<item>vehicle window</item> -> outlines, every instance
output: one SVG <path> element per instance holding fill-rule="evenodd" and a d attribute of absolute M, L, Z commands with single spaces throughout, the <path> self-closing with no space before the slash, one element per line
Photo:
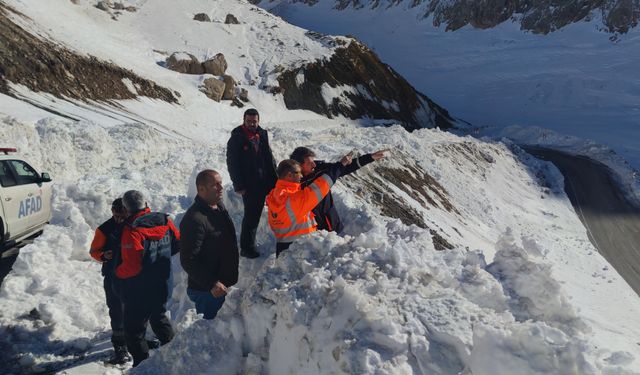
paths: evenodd
<path fill-rule="evenodd" d="M 17 182 L 7 162 L 3 161 L 0 161 L 0 184 L 4 187 L 16 186 Z"/>
<path fill-rule="evenodd" d="M 16 172 L 17 182 L 19 185 L 32 183 L 36 183 L 40 181 L 40 178 L 37 173 L 30 165 L 23 161 L 17 160 L 11 160 L 10 162 L 15 172 Z"/>

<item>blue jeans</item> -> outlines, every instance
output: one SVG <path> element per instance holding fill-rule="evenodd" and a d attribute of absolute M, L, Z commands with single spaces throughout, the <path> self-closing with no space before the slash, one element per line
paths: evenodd
<path fill-rule="evenodd" d="M 195 303 L 197 314 L 204 314 L 204 319 L 214 319 L 218 312 L 222 306 L 225 300 L 225 295 L 217 298 L 212 295 L 209 291 L 200 291 L 191 289 L 187 289 L 187 294 L 191 301 Z"/>

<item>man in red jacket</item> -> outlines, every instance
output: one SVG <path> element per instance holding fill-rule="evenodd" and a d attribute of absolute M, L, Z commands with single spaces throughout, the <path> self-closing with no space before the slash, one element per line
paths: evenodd
<path fill-rule="evenodd" d="M 116 275 L 119 279 L 124 305 L 124 328 L 127 347 L 133 358 L 134 367 L 147 358 L 149 349 L 145 337 L 147 321 L 162 345 L 168 343 L 174 336 L 173 328 L 166 315 L 166 302 L 171 292 L 171 256 L 178 252 L 180 233 L 166 213 L 151 212 L 141 192 L 130 189 L 123 196 L 123 203 L 129 215 L 122 233 L 121 244 L 122 263 L 116 268 Z"/>

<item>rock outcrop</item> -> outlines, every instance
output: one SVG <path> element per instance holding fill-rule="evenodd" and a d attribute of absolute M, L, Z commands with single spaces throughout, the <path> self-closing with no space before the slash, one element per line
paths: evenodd
<path fill-rule="evenodd" d="M 193 20 L 203 22 L 211 22 L 211 20 L 209 16 L 205 13 L 199 13 L 195 15 L 194 14 Z"/>
<path fill-rule="evenodd" d="M 224 75 L 228 66 L 225 58 L 222 53 L 218 53 L 212 58 L 207 60 L 202 63 L 204 72 L 208 74 L 217 75 L 215 76 L 220 76 Z"/>
<path fill-rule="evenodd" d="M 194 55 L 184 52 L 173 52 L 166 60 L 166 67 L 171 70 L 181 73 L 188 74 L 203 74 L 204 70 L 203 66 Z"/>
<path fill-rule="evenodd" d="M 387 65 L 381 62 L 373 52 L 359 42 L 354 41 L 345 47 L 337 48 L 330 59 L 308 63 L 295 69 L 283 71 L 278 78 L 280 90 L 284 97 L 285 105 L 290 109 L 307 109 L 331 118 L 340 115 L 353 119 L 369 118 L 378 119 L 385 119 L 400 123 L 409 130 L 428 127 L 450 128 L 455 122 L 448 113 L 424 95 L 416 91 L 406 80 Z"/>
<path fill-rule="evenodd" d="M 225 83 L 217 78 L 211 77 L 204 80 L 202 85 L 201 90 L 206 96 L 213 100 L 218 102 L 222 99 L 225 92 Z"/>
<path fill-rule="evenodd" d="M 35 92 L 46 92 L 59 98 L 100 101 L 131 99 L 142 96 L 163 100 L 169 102 L 178 102 L 171 91 L 137 75 L 131 71 L 90 56 L 82 56 L 53 43 L 36 37 L 11 21 L 8 16 L 9 12 L 18 17 L 26 17 L 0 2 L 0 92 L 10 96 L 16 96 L 9 86 L 8 82 L 22 85 Z"/>
<path fill-rule="evenodd" d="M 225 75 L 223 76 L 223 80 L 224 86 L 225 84 L 224 91 L 222 97 L 223 100 L 232 100 L 236 96 L 235 92 L 236 86 L 236 82 L 234 78 L 229 75 Z"/>
<path fill-rule="evenodd" d="M 240 24 L 240 23 L 236 17 L 232 14 L 227 14 L 225 20 L 224 24 Z"/>

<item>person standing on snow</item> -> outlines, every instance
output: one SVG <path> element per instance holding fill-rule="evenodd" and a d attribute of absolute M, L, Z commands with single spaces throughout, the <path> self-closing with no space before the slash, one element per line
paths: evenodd
<path fill-rule="evenodd" d="M 133 358 L 134 367 L 147 358 L 149 349 L 145 336 L 148 321 L 153 331 L 162 345 L 168 343 L 174 336 L 173 328 L 166 315 L 166 303 L 171 291 L 171 256 L 179 252 L 180 233 L 166 213 L 153 212 L 149 209 L 142 193 L 131 189 L 123 195 L 123 203 L 129 216 L 126 220 L 121 239 L 121 248 L 122 262 L 116 269 L 124 304 L 124 328 L 127 347 Z"/>
<path fill-rule="evenodd" d="M 256 109 L 249 109 L 244 112 L 243 125 L 237 127 L 232 131 L 231 136 L 227 144 L 227 166 L 235 191 L 242 196 L 244 207 L 244 214 L 242 223 L 240 243 L 241 255 L 250 258 L 256 258 L 260 256 L 256 248 L 256 232 L 265 202 L 265 197 L 274 186 L 277 179 L 275 162 L 269 144 L 267 131 L 259 126 L 260 115 Z"/>
<path fill-rule="evenodd" d="M 124 331 L 123 310 L 123 303 L 121 299 L 117 294 L 115 290 L 115 270 L 121 259 L 120 252 L 120 241 L 123 227 L 123 223 L 127 215 L 121 198 L 118 198 L 112 202 L 111 209 L 112 217 L 100 225 L 96 230 L 90 248 L 90 255 L 96 260 L 102 263 L 102 267 L 101 272 L 104 279 L 103 283 L 112 331 L 111 341 L 114 348 L 114 355 L 109 361 L 109 363 L 116 364 L 125 364 L 130 358 L 127 351 Z"/>
<path fill-rule="evenodd" d="M 290 156 L 290 159 L 296 160 L 300 165 L 303 176 L 301 180 L 301 187 L 303 188 L 314 182 L 327 169 L 340 164 L 343 162 L 329 163 L 319 160 L 315 160 L 315 153 L 310 149 L 306 147 L 297 147 Z M 329 192 L 312 211 L 317 224 L 317 229 L 322 230 L 333 231 L 340 233 L 344 228 L 334 204 L 331 192 Z M 383 158 L 388 150 L 380 150 L 373 153 L 364 155 L 357 158 L 342 168 L 340 175 L 343 176 L 355 172 L 360 168 L 372 162 Z"/>
<path fill-rule="evenodd" d="M 276 257 L 290 246 L 297 239 L 316 231 L 316 224 L 313 218 L 312 210 L 329 192 L 334 183 L 338 178 L 343 168 L 351 162 L 351 158 L 347 155 L 342 162 L 332 166 L 324 171 L 315 181 L 302 189 L 300 181 L 302 177 L 301 165 L 296 161 L 289 159 L 281 161 L 277 169 L 279 178 L 274 189 L 269 194 L 265 200 L 268 207 L 268 216 L 269 224 L 276 237 Z"/>
<path fill-rule="evenodd" d="M 180 242 L 180 260 L 183 268 L 188 275 L 187 295 L 195 304 L 197 313 L 204 315 L 204 319 L 213 319 L 224 303 L 228 288 L 238 282 L 238 274 L 239 258 L 235 228 L 229 215 L 222 203 L 222 179 L 219 173 L 213 170 L 203 170 L 196 177 L 197 194 L 192 205 L 185 214 L 180 224 L 181 237 Z"/>

